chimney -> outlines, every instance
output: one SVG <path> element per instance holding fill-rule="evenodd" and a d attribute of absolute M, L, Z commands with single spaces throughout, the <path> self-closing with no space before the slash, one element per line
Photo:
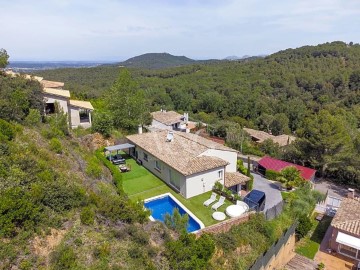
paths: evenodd
<path fill-rule="evenodd" d="M 186 124 L 189 120 L 189 117 L 187 112 L 184 112 L 184 120 Z"/>
<path fill-rule="evenodd" d="M 142 134 L 143 133 L 142 129 L 142 125 L 138 125 L 138 134 Z"/>
<path fill-rule="evenodd" d="M 174 134 L 173 131 L 168 131 L 167 137 L 166 138 L 166 142 L 172 142 L 174 138 Z"/>
<path fill-rule="evenodd" d="M 355 190 L 351 188 L 348 188 L 348 198 L 350 198 L 354 199 L 355 197 Z"/>

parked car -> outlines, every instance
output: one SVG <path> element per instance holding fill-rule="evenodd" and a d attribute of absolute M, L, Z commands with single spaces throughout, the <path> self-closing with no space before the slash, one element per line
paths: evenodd
<path fill-rule="evenodd" d="M 117 155 L 108 155 L 107 158 L 109 160 L 114 164 L 117 165 L 121 164 L 125 164 L 126 162 L 126 160 L 119 154 L 115 154 Z"/>
<path fill-rule="evenodd" d="M 249 205 L 249 209 L 254 210 L 255 210 L 258 212 L 263 211 L 265 207 L 266 197 L 265 193 L 261 191 L 257 190 L 254 189 L 245 196 L 243 201 L 247 204 Z"/>

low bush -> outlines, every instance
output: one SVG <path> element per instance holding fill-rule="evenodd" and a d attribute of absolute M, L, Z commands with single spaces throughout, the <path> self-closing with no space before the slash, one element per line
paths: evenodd
<path fill-rule="evenodd" d="M 49 143 L 50 145 L 50 150 L 53 151 L 58 154 L 61 154 L 63 150 L 62 151 L 62 146 L 60 140 L 56 138 L 52 138 Z"/>
<path fill-rule="evenodd" d="M 82 223 L 83 224 L 88 225 L 92 225 L 94 222 L 95 216 L 95 212 L 92 207 L 88 206 L 83 208 L 80 214 L 80 219 Z"/>
<path fill-rule="evenodd" d="M 58 250 L 52 253 L 51 259 L 52 265 L 52 269 L 56 270 L 60 270 L 75 269 L 77 266 L 77 261 L 76 263 L 77 258 L 75 253 L 72 247 L 71 246 L 67 246 L 61 245 L 58 249 Z"/>
<path fill-rule="evenodd" d="M 107 242 L 105 242 L 100 245 L 96 247 L 95 248 L 93 253 L 96 258 L 101 259 L 105 259 L 110 255 L 111 249 L 110 244 Z"/>
<path fill-rule="evenodd" d="M 94 157 L 89 160 L 85 171 L 87 175 L 91 177 L 98 178 L 100 177 L 102 173 L 102 169 L 97 158 L 95 157 Z"/>
<path fill-rule="evenodd" d="M 13 125 L 6 121 L 2 119 L 0 119 L 0 134 L 3 135 L 6 140 L 12 140 L 15 136 L 15 130 Z"/>

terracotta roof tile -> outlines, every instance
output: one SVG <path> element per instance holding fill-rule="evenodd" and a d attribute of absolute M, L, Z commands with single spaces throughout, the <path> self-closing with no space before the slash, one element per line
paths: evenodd
<path fill-rule="evenodd" d="M 94 109 L 92 105 L 89 101 L 72 100 L 70 100 L 70 105 L 77 107 L 83 108 L 91 110 L 95 110 Z"/>
<path fill-rule="evenodd" d="M 64 86 L 64 82 L 59 82 L 46 80 L 42 80 L 41 83 L 42 84 L 44 88 L 60 88 Z"/>
<path fill-rule="evenodd" d="M 67 90 L 58 89 L 50 88 L 44 88 L 44 92 L 48 94 L 70 98 L 70 92 Z"/>
<path fill-rule="evenodd" d="M 294 140 L 295 142 L 296 137 L 289 135 L 284 134 L 276 136 L 273 135 L 266 132 L 248 128 L 243 128 L 250 136 L 256 139 L 258 143 L 261 143 L 268 139 L 270 139 L 274 142 L 279 144 L 281 146 L 285 146 L 289 143 L 291 144 Z"/>
<path fill-rule="evenodd" d="M 225 172 L 225 187 L 231 187 L 235 185 L 242 184 L 244 184 L 251 179 L 247 176 L 238 172 Z"/>
<path fill-rule="evenodd" d="M 152 118 L 157 121 L 166 125 L 170 125 L 181 122 L 183 116 L 174 111 L 155 111 L 157 112 L 153 112 L 150 114 L 154 117 Z"/>
<path fill-rule="evenodd" d="M 331 223 L 332 226 L 338 229 L 360 236 L 360 200 L 358 199 L 346 198 L 342 200 L 341 204 L 334 217 Z"/>
<path fill-rule="evenodd" d="M 174 139 L 169 143 L 166 139 L 169 132 L 165 130 L 160 131 L 131 135 L 127 136 L 127 139 L 150 154 L 186 176 L 192 174 L 227 165 L 229 162 L 216 157 L 203 155 L 206 150 L 219 148 L 224 149 L 231 149 L 212 142 L 193 134 L 190 135 L 186 133 L 173 131 L 173 135 Z"/>

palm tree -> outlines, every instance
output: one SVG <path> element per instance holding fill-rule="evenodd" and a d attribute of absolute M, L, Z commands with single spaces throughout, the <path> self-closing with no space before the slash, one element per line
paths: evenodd
<path fill-rule="evenodd" d="M 282 186 L 288 189 L 299 186 L 302 183 L 303 179 L 300 174 L 300 172 L 296 167 L 290 166 L 291 167 L 287 167 L 280 171 L 279 176 L 275 179 L 283 184 L 282 185 Z"/>

